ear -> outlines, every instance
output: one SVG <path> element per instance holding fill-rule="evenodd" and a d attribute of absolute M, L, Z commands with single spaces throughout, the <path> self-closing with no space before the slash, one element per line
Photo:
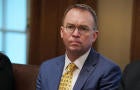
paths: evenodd
<path fill-rule="evenodd" d="M 62 39 L 63 37 L 63 29 L 64 29 L 62 25 L 60 28 L 60 33 Z"/>
<path fill-rule="evenodd" d="M 93 42 L 95 42 L 98 36 L 99 31 L 98 33 L 98 31 L 94 31 L 93 34 Z"/>

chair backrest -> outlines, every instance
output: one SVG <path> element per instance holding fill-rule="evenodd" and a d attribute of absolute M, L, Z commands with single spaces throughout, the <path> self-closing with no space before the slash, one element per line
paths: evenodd
<path fill-rule="evenodd" d="M 13 86 L 15 86 L 15 90 L 36 90 L 36 80 L 39 68 L 39 66 L 31 65 L 16 64 L 12 64 L 13 68 L 14 77 L 15 81 L 15 85 Z"/>

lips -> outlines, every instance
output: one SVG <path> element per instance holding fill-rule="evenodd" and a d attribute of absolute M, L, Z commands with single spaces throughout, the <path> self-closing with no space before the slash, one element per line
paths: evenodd
<path fill-rule="evenodd" d="M 70 44 L 76 46 L 81 44 L 81 42 L 79 41 L 71 41 Z"/>

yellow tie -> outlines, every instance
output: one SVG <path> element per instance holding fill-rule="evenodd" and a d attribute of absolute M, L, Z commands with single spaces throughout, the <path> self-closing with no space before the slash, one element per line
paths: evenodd
<path fill-rule="evenodd" d="M 61 79 L 60 85 L 59 86 L 59 90 L 72 90 L 72 84 L 71 86 L 72 82 L 72 78 L 73 72 L 76 68 L 76 65 L 74 63 L 70 63 L 67 67 L 66 69 L 66 73 L 64 73 Z"/>

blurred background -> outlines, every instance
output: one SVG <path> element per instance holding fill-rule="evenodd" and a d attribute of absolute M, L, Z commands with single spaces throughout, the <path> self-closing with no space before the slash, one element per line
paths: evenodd
<path fill-rule="evenodd" d="M 29 13 L 31 11 L 27 11 L 30 10 L 30 3 L 26 0 L 0 0 L 0 51 L 1 51 L 7 54 L 10 58 L 12 62 L 17 63 L 23 63 L 23 64 L 27 63 L 27 53 L 28 47 L 27 49 L 28 43 L 28 35 L 27 31 L 28 27 L 27 28 L 28 23 Z"/>
<path fill-rule="evenodd" d="M 61 25 L 61 21 L 65 8 L 71 4 L 78 3 L 84 3 L 89 5 L 96 11 L 98 19 L 98 24 L 99 34 L 98 38 L 96 42 L 93 46 L 96 50 L 116 63 L 123 69 L 131 61 L 140 59 L 140 25 L 139 27 L 140 19 L 140 0 L 0 0 L 0 51 L 8 55 L 12 62 L 13 63 L 25 64 L 40 65 L 44 61 L 49 59 L 60 55 L 64 53 L 65 51 L 63 44 L 60 38 L 60 34 L 59 29 Z"/>

